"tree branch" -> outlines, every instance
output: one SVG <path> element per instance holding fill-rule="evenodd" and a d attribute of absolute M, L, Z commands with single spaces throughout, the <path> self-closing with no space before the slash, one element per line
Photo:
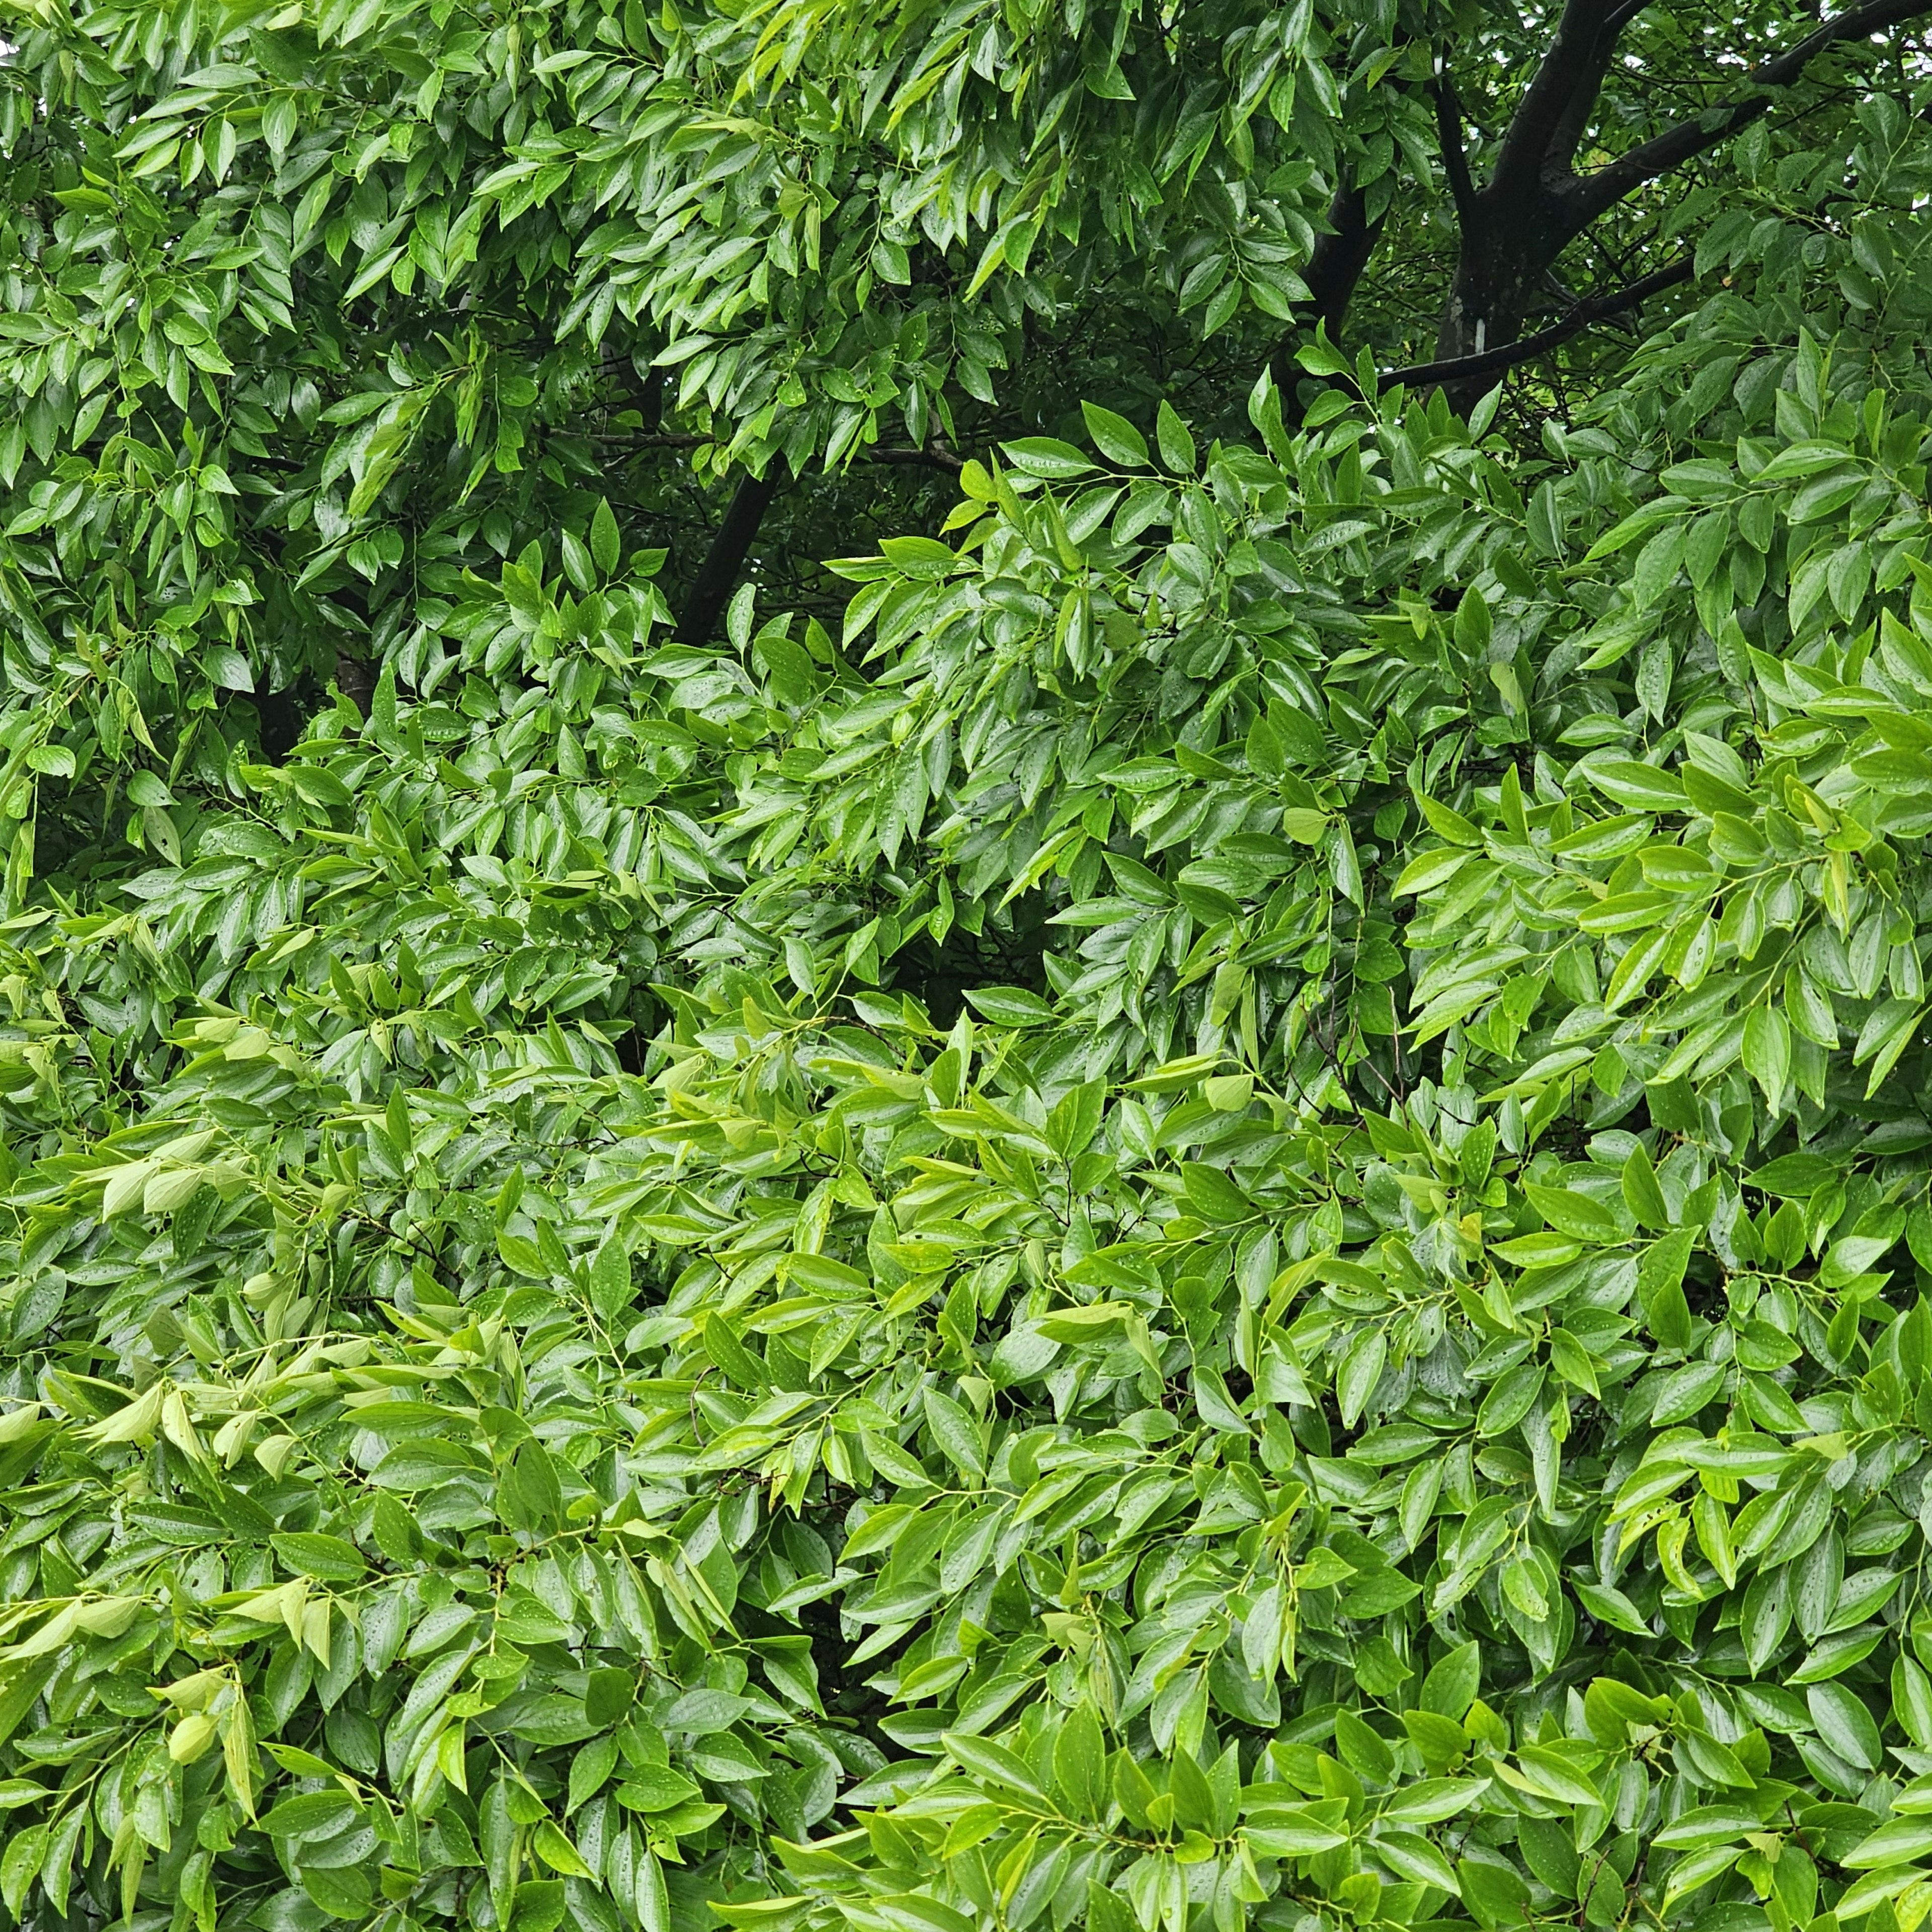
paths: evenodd
<path fill-rule="evenodd" d="M 674 641 L 690 645 L 710 642 L 765 513 L 778 487 L 776 461 L 765 478 L 744 476 L 734 492 L 709 549 L 689 588 L 674 634 Z"/>
<path fill-rule="evenodd" d="M 1325 325 L 1331 340 L 1338 337 L 1355 287 L 1373 251 L 1382 228 L 1382 220 L 1368 221 L 1364 191 L 1345 180 L 1338 188 L 1328 211 L 1329 231 L 1318 236 L 1303 277 L 1310 290 L 1309 301 L 1296 305 L 1296 326 L 1280 337 L 1270 356 L 1270 365 L 1283 398 L 1293 398 L 1299 369 L 1294 359 L 1293 345 L 1302 332 L 1318 323 Z"/>
<path fill-rule="evenodd" d="M 1608 10 L 1608 0 L 1567 0 L 1556 34 L 1508 124 L 1488 187 L 1492 197 L 1508 204 L 1532 195 L 1541 186 L 1552 142 L 1581 90 L 1588 87 L 1592 100 L 1603 72 L 1594 60 Z"/>
<path fill-rule="evenodd" d="M 958 452 L 940 443 L 930 443 L 924 446 L 862 446 L 853 452 L 852 460 L 932 467 L 957 476 L 966 460 Z M 691 449 L 712 446 L 718 439 L 693 433 L 572 430 L 564 432 L 581 440 L 632 449 Z"/>
<path fill-rule="evenodd" d="M 1384 384 L 1428 387 L 1468 381 L 1504 371 L 1556 346 L 1600 320 L 1638 305 L 1650 296 L 1691 278 L 1694 258 L 1688 254 L 1620 289 L 1581 301 L 1550 326 L 1532 334 L 1477 354 L 1387 371 L 1382 377 Z"/>
<path fill-rule="evenodd" d="M 1460 226 L 1466 233 L 1475 217 L 1475 193 L 1470 175 L 1463 142 L 1460 104 L 1446 59 L 1438 54 L 1434 90 L 1438 137 L 1446 176 Z"/>
<path fill-rule="evenodd" d="M 1582 229 L 1637 188 L 1730 139 L 1771 110 L 1772 92 L 1795 82 L 1814 56 L 1834 44 L 1871 34 L 1932 11 L 1926 0 L 1866 0 L 1866 3 L 1827 21 L 1786 52 L 1760 63 L 1746 76 L 1747 97 L 1680 122 L 1576 182 L 1564 194 L 1573 233 Z"/>
<path fill-rule="evenodd" d="M 1568 102 L 1552 133 L 1545 157 L 1545 176 L 1572 177 L 1576 154 L 1589 124 L 1623 29 L 1651 0 L 1627 0 L 1606 16 Z"/>
<path fill-rule="evenodd" d="M 872 446 L 857 453 L 866 459 L 891 464 L 910 464 L 936 468 L 956 477 L 962 471 L 965 459 L 954 450 L 935 442 L 917 447 Z"/>

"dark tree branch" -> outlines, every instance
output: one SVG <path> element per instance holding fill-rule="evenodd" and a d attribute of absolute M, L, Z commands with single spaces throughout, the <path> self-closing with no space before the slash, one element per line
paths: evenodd
<path fill-rule="evenodd" d="M 1355 288 L 1372 253 L 1382 224 L 1367 220 L 1364 192 L 1351 182 L 1344 182 L 1332 200 L 1329 212 L 1330 232 L 1317 237 L 1305 277 L 1310 291 L 1310 308 L 1316 320 L 1327 324 L 1331 338 L 1338 334 Z"/>
<path fill-rule="evenodd" d="M 1566 193 L 1570 232 L 1575 233 L 1640 186 L 1730 139 L 1771 110 L 1773 92 L 1797 80 L 1814 57 L 1831 46 L 1874 34 L 1932 11 L 1926 0 L 1866 0 L 1866 3 L 1827 21 L 1786 52 L 1762 62 L 1747 76 L 1745 97 L 1677 124 L 1589 176 L 1580 178 Z"/>
<path fill-rule="evenodd" d="M 1606 18 L 1578 78 L 1570 101 L 1556 123 L 1545 158 L 1544 178 L 1571 178 L 1576 154 L 1588 128 L 1623 28 L 1650 0 L 1628 0 Z"/>
<path fill-rule="evenodd" d="M 942 444 L 933 443 L 921 447 L 888 446 L 862 446 L 853 453 L 853 460 L 932 467 L 956 476 L 963 468 L 964 457 Z M 712 446 L 716 439 L 692 433 L 670 432 L 570 430 L 566 433 L 588 442 L 630 449 L 692 449 Z"/>
<path fill-rule="evenodd" d="M 889 464 L 914 465 L 935 468 L 957 477 L 962 470 L 965 459 L 956 452 L 940 444 L 929 444 L 919 447 L 874 446 L 856 452 L 863 458 Z"/>
<path fill-rule="evenodd" d="M 1460 104 L 1446 60 L 1438 56 L 1434 92 L 1438 142 L 1446 177 L 1460 224 L 1466 230 L 1476 217 L 1476 194 L 1468 170 L 1463 140 Z"/>
<path fill-rule="evenodd" d="M 1356 286 L 1372 254 L 1382 226 L 1382 219 L 1367 220 L 1365 196 L 1361 190 L 1345 180 L 1333 199 L 1328 214 L 1329 231 L 1318 236 L 1304 277 L 1310 292 L 1307 302 L 1297 304 L 1294 327 L 1278 340 L 1269 360 L 1278 388 L 1285 399 L 1292 399 L 1300 371 L 1294 359 L 1293 346 L 1301 334 L 1319 324 L 1325 325 L 1330 340 L 1336 339 Z"/>
<path fill-rule="evenodd" d="M 1651 296 L 1690 279 L 1694 259 L 1686 254 L 1650 274 L 1622 288 L 1581 301 L 1552 324 L 1534 334 L 1478 353 L 1388 371 L 1382 379 L 1385 384 L 1422 387 L 1466 383 L 1486 376 L 1501 374 L 1562 344 L 1597 322 L 1637 305 Z"/>
<path fill-rule="evenodd" d="M 735 490 L 706 554 L 691 585 L 673 635 L 676 642 L 700 645 L 710 641 L 730 596 L 763 518 L 778 488 L 776 464 L 764 478 L 746 476 Z"/>
<path fill-rule="evenodd" d="M 1609 10 L 1608 0 L 1567 0 L 1552 42 L 1510 122 L 1488 186 L 1495 199 L 1508 202 L 1534 197 L 1541 186 L 1553 142 L 1567 116 L 1572 113 L 1580 92 L 1588 88 L 1592 103 L 1603 73 L 1595 58 Z"/>

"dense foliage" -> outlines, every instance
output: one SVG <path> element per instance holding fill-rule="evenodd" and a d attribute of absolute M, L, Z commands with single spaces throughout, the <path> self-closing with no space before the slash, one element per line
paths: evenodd
<path fill-rule="evenodd" d="M 1932 1907 L 1932 1250 L 1925 958 L 1932 932 L 1932 554 L 1927 525 L 1932 125 L 1910 9 L 1425 6 L 612 4 L 16 3 L 0 12 L 0 1924 L 602 1932 L 1504 1930 L 1527 1922 L 1617 1932 L 1916 1932 Z M 1440 352 L 1426 384 L 1377 371 Z"/>

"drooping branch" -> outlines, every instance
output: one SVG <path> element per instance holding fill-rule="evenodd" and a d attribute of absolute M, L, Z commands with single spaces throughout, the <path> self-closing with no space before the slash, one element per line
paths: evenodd
<path fill-rule="evenodd" d="M 1488 376 L 1498 375 L 1556 347 L 1599 322 L 1638 305 L 1649 297 L 1690 279 L 1694 259 L 1687 254 L 1663 268 L 1620 288 L 1578 302 L 1552 325 L 1530 335 L 1477 353 L 1388 371 L 1382 379 L 1385 384 L 1421 387 L 1467 385 Z"/>
<path fill-rule="evenodd" d="M 1744 93 L 1732 102 L 1676 124 L 1594 172 L 1576 178 L 1565 193 L 1574 233 L 1635 190 L 1735 136 L 1771 110 L 1777 91 L 1796 82 L 1815 56 L 1833 45 L 1863 38 L 1932 12 L 1926 0 L 1867 0 L 1867 3 L 1828 20 L 1785 52 L 1762 62 L 1746 76 Z"/>

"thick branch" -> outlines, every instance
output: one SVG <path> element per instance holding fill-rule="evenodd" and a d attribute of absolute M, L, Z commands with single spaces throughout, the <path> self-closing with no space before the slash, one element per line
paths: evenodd
<path fill-rule="evenodd" d="M 957 476 L 963 467 L 964 458 L 955 450 L 934 442 L 920 447 L 864 445 L 853 453 L 853 460 L 932 467 Z M 717 439 L 692 433 L 572 430 L 568 433 L 586 441 L 631 449 L 692 449 L 712 446 Z"/>
<path fill-rule="evenodd" d="M 1587 89 L 1585 114 L 1601 82 L 1604 69 L 1596 58 L 1609 10 L 1609 0 L 1567 0 L 1555 36 L 1509 123 L 1488 188 L 1495 199 L 1507 203 L 1534 196 L 1540 186 L 1553 142 L 1567 116 L 1574 115 L 1580 92 Z"/>
<path fill-rule="evenodd" d="M 1551 326 L 1532 334 L 1478 353 L 1389 371 L 1382 378 L 1385 384 L 1423 387 L 1467 382 L 1489 375 L 1500 374 L 1556 346 L 1599 321 L 1638 305 L 1650 296 L 1690 279 L 1694 259 L 1688 254 L 1621 289 L 1580 302 Z"/>
<path fill-rule="evenodd" d="M 1771 110 L 1772 92 L 1797 80 L 1814 57 L 1832 45 L 1870 35 L 1932 11 L 1926 0 L 1865 0 L 1867 3 L 1829 20 L 1785 52 L 1762 62 L 1748 74 L 1744 97 L 1676 124 L 1574 184 L 1564 194 L 1572 232 L 1576 233 L 1635 189 L 1731 138 Z"/>
<path fill-rule="evenodd" d="M 1368 221 L 1363 190 L 1345 181 L 1333 199 L 1328 214 L 1329 231 L 1318 236 L 1303 277 L 1310 290 L 1309 301 L 1296 305 L 1295 326 L 1278 340 L 1269 360 L 1276 383 L 1284 398 L 1293 398 L 1300 371 L 1294 358 L 1294 346 L 1302 334 L 1318 324 L 1325 325 L 1330 340 L 1338 338 L 1352 295 L 1374 250 L 1383 223 Z"/>
<path fill-rule="evenodd" d="M 1607 15 L 1598 34 L 1597 40 L 1578 76 L 1570 99 L 1553 129 L 1544 158 L 1545 178 L 1568 179 L 1573 174 L 1575 155 L 1588 128 L 1623 29 L 1650 0 L 1628 0 Z"/>
<path fill-rule="evenodd" d="M 1444 61 L 1439 58 L 1434 90 L 1438 142 L 1446 177 L 1460 227 L 1466 234 L 1475 218 L 1475 192 L 1469 172 L 1462 136 L 1460 110 L 1452 77 Z"/>
<path fill-rule="evenodd" d="M 776 463 L 765 478 L 744 477 L 734 493 L 706 556 L 691 586 L 674 634 L 676 642 L 699 645 L 711 641 L 765 513 L 778 488 Z"/>
<path fill-rule="evenodd" d="M 1365 196 L 1360 188 L 1345 181 L 1334 198 L 1329 212 L 1330 232 L 1317 237 L 1304 278 L 1310 290 L 1310 307 L 1315 319 L 1326 324 L 1331 338 L 1337 336 L 1356 286 L 1371 255 L 1382 224 L 1367 220 Z"/>

